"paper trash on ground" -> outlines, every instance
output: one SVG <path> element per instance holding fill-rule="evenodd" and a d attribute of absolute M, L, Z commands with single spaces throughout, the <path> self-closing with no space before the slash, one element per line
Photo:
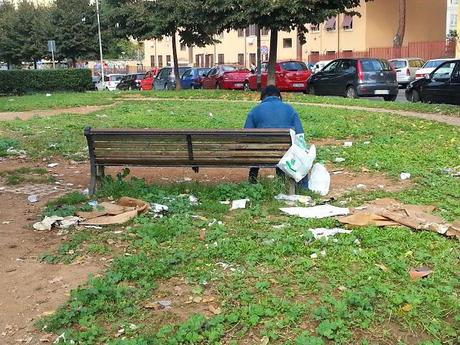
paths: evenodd
<path fill-rule="evenodd" d="M 248 199 L 241 199 L 239 200 L 234 200 L 232 201 L 232 205 L 230 210 L 243 209 L 247 208 L 246 207 L 247 202 L 251 201 Z"/>
<path fill-rule="evenodd" d="M 339 228 L 327 229 L 329 228 L 317 228 L 313 229 L 309 229 L 309 230 L 313 235 L 315 239 L 319 239 L 324 238 L 329 239 L 327 238 L 332 237 L 338 234 L 349 234 L 353 231 L 351 230 L 347 230 Z"/>
<path fill-rule="evenodd" d="M 338 216 L 348 215 L 350 212 L 348 208 L 341 208 L 326 204 L 327 205 L 321 205 L 307 208 L 303 207 L 280 208 L 281 211 L 287 214 L 304 218 L 313 218 L 317 219 Z"/>
<path fill-rule="evenodd" d="M 82 218 L 73 216 L 62 217 L 58 216 L 52 216 L 50 217 L 46 217 L 40 222 L 33 224 L 33 229 L 40 231 L 47 231 L 51 230 L 53 226 L 58 227 L 62 229 L 66 229 L 72 226 L 77 225 L 83 220 Z"/>
<path fill-rule="evenodd" d="M 277 200 L 284 201 L 289 203 L 293 203 L 295 204 L 296 202 L 309 206 L 313 206 L 314 202 L 310 196 L 302 195 L 293 195 L 279 194 L 275 196 L 276 201 Z"/>

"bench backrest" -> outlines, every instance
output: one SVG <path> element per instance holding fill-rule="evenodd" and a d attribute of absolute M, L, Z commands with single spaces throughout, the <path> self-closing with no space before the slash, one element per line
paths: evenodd
<path fill-rule="evenodd" d="M 86 128 L 85 133 L 88 143 L 90 158 L 94 164 L 104 166 L 121 166 L 125 165 L 140 166 L 179 167 L 209 166 L 218 167 L 274 167 L 288 150 L 291 144 L 290 129 L 282 129 L 198 130 L 131 129 L 96 129 Z"/>

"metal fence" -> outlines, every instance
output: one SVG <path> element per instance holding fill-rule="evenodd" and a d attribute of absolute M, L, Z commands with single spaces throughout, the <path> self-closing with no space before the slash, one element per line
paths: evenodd
<path fill-rule="evenodd" d="M 437 58 L 454 57 L 456 48 L 456 41 L 449 40 L 447 41 L 423 42 L 410 42 L 407 46 L 399 48 L 389 47 L 375 48 L 371 48 L 367 51 L 356 52 L 354 51 L 348 51 L 336 53 L 318 54 L 310 54 L 307 60 L 311 63 L 315 63 L 324 60 L 333 60 L 339 58 L 376 58 L 391 59 L 405 57 L 417 57 L 426 60 Z"/>

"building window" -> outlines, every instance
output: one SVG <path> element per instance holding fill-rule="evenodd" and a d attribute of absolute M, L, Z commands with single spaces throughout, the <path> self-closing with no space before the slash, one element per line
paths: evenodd
<path fill-rule="evenodd" d="M 328 31 L 335 31 L 336 29 L 336 17 L 332 17 L 328 18 L 325 24 L 325 29 Z"/>
<path fill-rule="evenodd" d="M 343 20 L 342 26 L 344 30 L 352 30 L 353 28 L 353 17 L 346 14 Z"/>
<path fill-rule="evenodd" d="M 310 31 L 313 33 L 319 32 L 320 30 L 320 25 L 318 24 L 311 24 L 310 27 Z"/>
<path fill-rule="evenodd" d="M 150 63 L 151 67 L 155 67 L 155 55 L 151 55 L 150 58 Z"/>
<path fill-rule="evenodd" d="M 269 29 L 267 28 L 262 28 L 261 33 L 261 35 L 266 36 L 269 34 Z"/>
<path fill-rule="evenodd" d="M 163 57 L 162 55 L 158 55 L 158 67 L 161 68 L 163 67 Z"/>
<path fill-rule="evenodd" d="M 180 43 L 180 49 L 181 51 L 185 51 L 186 49 L 186 44 L 182 43 Z"/>
<path fill-rule="evenodd" d="M 292 48 L 292 38 L 284 38 L 283 41 L 283 48 Z"/>
<path fill-rule="evenodd" d="M 223 61 L 225 60 L 224 58 L 224 54 L 218 54 L 218 64 L 222 64 L 226 63 Z"/>
<path fill-rule="evenodd" d="M 166 55 L 166 66 L 171 66 L 171 55 Z"/>
<path fill-rule="evenodd" d="M 244 29 L 239 29 L 237 30 L 238 36 L 239 37 L 244 37 Z"/>
<path fill-rule="evenodd" d="M 238 53 L 238 65 L 243 66 L 244 66 L 244 54 L 240 53 L 239 55 Z"/>
<path fill-rule="evenodd" d="M 213 67 L 214 63 L 214 55 L 212 54 L 207 54 L 205 57 L 205 67 Z"/>

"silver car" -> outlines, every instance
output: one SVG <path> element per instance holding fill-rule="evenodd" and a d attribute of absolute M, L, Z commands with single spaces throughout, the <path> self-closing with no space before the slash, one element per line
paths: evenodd
<path fill-rule="evenodd" d="M 396 71 L 397 75 L 397 81 L 399 85 L 407 86 L 411 81 L 415 80 L 416 76 L 416 72 L 423 66 L 425 62 L 420 58 L 401 58 L 397 59 L 388 60 Z"/>

